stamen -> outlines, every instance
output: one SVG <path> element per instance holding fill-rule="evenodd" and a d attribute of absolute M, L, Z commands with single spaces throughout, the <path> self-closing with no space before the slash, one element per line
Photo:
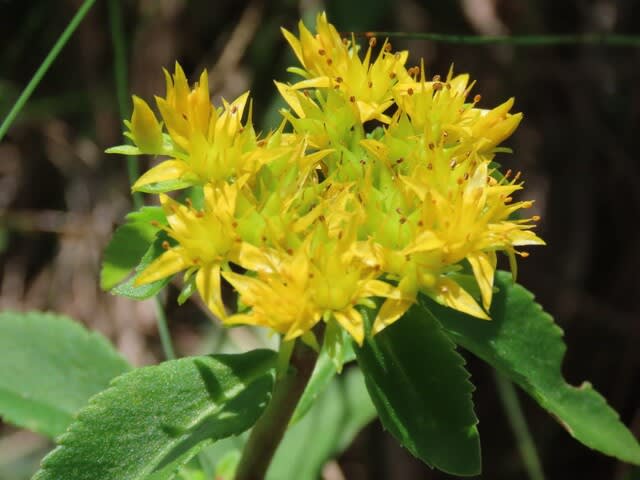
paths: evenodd
<path fill-rule="evenodd" d="M 473 99 L 473 103 L 476 104 L 474 103 L 478 103 L 480 102 L 482 97 L 481 96 L 480 94 L 476 94 Z"/>
<path fill-rule="evenodd" d="M 164 240 L 161 245 L 164 250 L 169 250 L 171 247 L 168 241 Z"/>

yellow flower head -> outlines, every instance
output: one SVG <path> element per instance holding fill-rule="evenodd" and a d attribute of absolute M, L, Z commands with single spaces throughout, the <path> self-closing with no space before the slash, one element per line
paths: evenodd
<path fill-rule="evenodd" d="M 137 278 L 136 283 L 142 285 L 170 276 L 180 271 L 187 270 L 187 276 L 196 273 L 195 283 L 203 299 L 212 312 L 222 319 L 226 315 L 220 292 L 220 270 L 228 267 L 228 262 L 237 262 L 251 251 L 251 246 L 242 241 L 237 232 L 238 224 L 235 215 L 238 184 L 217 188 L 207 185 L 204 189 L 204 207 L 201 211 L 194 208 L 189 204 L 183 205 L 163 194 L 159 196 L 169 224 L 165 229 L 167 234 L 178 243 L 173 247 L 167 242 L 163 245 L 166 251 L 146 268 Z"/>
<path fill-rule="evenodd" d="M 359 55 L 359 48 L 354 39 L 343 39 L 334 26 L 327 22 L 326 13 L 320 13 L 316 20 L 316 35 L 312 34 L 301 21 L 299 25 L 299 38 L 283 28 L 283 33 L 302 65 L 303 69 L 290 69 L 306 79 L 296 84 L 294 88 L 332 88 L 341 92 L 345 101 L 350 102 L 362 122 L 374 119 L 386 122 L 390 119 L 384 113 L 393 103 L 392 87 L 400 80 L 404 80 L 409 77 L 404 66 L 408 56 L 408 51 L 392 53 L 390 44 L 385 41 L 374 60 L 373 49 L 377 43 L 374 37 L 369 40 L 369 46 L 363 60 Z"/>
<path fill-rule="evenodd" d="M 141 99 L 134 97 L 134 109 L 132 120 L 126 123 L 130 131 L 126 133 L 134 142 L 141 153 L 167 155 L 171 157 L 148 171 L 135 182 L 132 189 L 154 193 L 210 183 L 221 186 L 226 182 L 233 182 L 245 175 L 254 175 L 264 163 L 283 154 L 287 150 L 272 142 L 270 137 L 258 140 L 252 125 L 248 91 L 230 103 L 223 100 L 221 108 L 215 109 L 210 100 L 207 71 L 203 71 L 197 84 L 191 89 L 181 66 L 176 63 L 175 72 L 172 76 L 165 70 L 167 92 L 165 98 L 155 97 L 164 124 L 158 122 L 149 106 Z M 247 120 L 243 123 L 243 117 L 246 110 L 250 111 Z M 168 133 L 163 136 L 162 131 L 163 125 Z"/>
<path fill-rule="evenodd" d="M 171 157 L 143 175 L 133 188 L 154 193 L 192 186 L 204 189 L 204 209 L 197 210 L 161 194 L 159 198 L 168 219 L 166 251 L 138 276 L 138 284 L 149 283 L 184 270 L 188 280 L 195 274 L 195 285 L 210 309 L 227 324 L 243 323 L 269 327 L 289 340 L 301 336 L 308 340 L 316 323 L 325 321 L 334 338 L 338 324 L 361 344 L 366 330 L 360 307 L 375 307 L 374 297 L 384 299 L 371 328 L 374 334 L 401 318 L 421 293 L 450 308 L 488 320 L 498 251 L 507 254 L 515 277 L 516 255 L 527 256 L 520 247 L 545 244 L 532 230 L 538 217 L 517 218 L 532 202 L 512 199 L 523 186 L 519 175 L 501 174 L 493 161 L 496 154 L 509 150 L 499 146 L 518 127 L 523 114 L 511 113 L 513 98 L 492 109 L 480 108 L 481 96 L 469 97 L 472 84 L 467 74 L 427 78 L 423 66 L 405 70 L 407 52 L 392 53 L 388 42 L 374 56 L 375 38 L 361 59 L 354 37 L 345 41 L 322 13 L 317 18 L 315 35 L 301 23 L 299 37 L 282 30 L 304 68 L 291 69 L 305 78 L 294 85 L 275 83 L 290 110 L 283 110 L 281 127 L 260 140 L 254 132 L 247 93 L 217 109 L 210 104 L 206 71 L 192 89 L 178 64 L 173 75 L 166 74 L 167 95 L 156 99 L 161 123 L 145 102 L 136 97 L 128 134 L 141 152 Z M 227 317 L 219 292 L 222 277 L 236 289 L 244 309 Z M 369 120 L 376 119 L 384 125 L 371 130 Z"/>
<path fill-rule="evenodd" d="M 390 284 L 376 279 L 379 272 L 358 261 L 351 251 L 354 237 L 349 233 L 332 238 L 326 225 L 319 224 L 293 252 L 271 252 L 262 259 L 256 277 L 227 272 L 222 274 L 239 293 L 241 302 L 251 308 L 251 312 L 237 314 L 225 320 L 229 324 L 240 323 L 267 326 L 283 334 L 286 341 L 307 334 L 321 318 L 327 321 L 337 321 L 359 344 L 363 343 L 365 328 L 361 314 L 356 307 L 361 304 L 374 308 L 373 297 L 401 297 L 400 292 Z"/>

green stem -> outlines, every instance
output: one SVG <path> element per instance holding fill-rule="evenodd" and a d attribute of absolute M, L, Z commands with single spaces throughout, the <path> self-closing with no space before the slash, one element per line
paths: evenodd
<path fill-rule="evenodd" d="M 512 382 L 498 372 L 495 372 L 495 378 L 500 398 L 517 441 L 518 448 L 522 457 L 525 468 L 531 480 L 544 480 L 544 473 L 536 449 L 535 444 L 526 423 L 517 394 L 516 390 Z"/>
<path fill-rule="evenodd" d="M 65 29 L 20 95 L 0 126 L 0 141 L 2 140 L 10 127 L 48 70 L 70 38 L 95 2 L 95 0 L 85 0 Z"/>
<path fill-rule="evenodd" d="M 235 480 L 263 480 L 270 463 L 285 433 L 292 415 L 307 384 L 313 370 L 317 356 L 316 352 L 297 340 L 292 352 L 289 367 L 277 378 L 272 398 L 264 413 L 258 420 L 252 430 L 241 457 L 236 474 Z"/>
<path fill-rule="evenodd" d="M 109 0 L 108 4 L 109 20 L 111 32 L 114 55 L 114 73 L 118 105 L 121 118 L 130 118 L 130 106 L 127 93 L 128 92 L 126 48 L 126 44 L 122 20 L 120 0 Z M 139 169 L 139 165 L 135 157 L 128 155 L 126 158 L 128 175 L 131 185 L 140 176 Z M 133 192 L 133 204 L 135 209 L 140 209 L 144 204 L 141 192 Z M 129 143 L 128 138 L 125 142 Z"/>
<path fill-rule="evenodd" d="M 118 105 L 121 118 L 127 118 L 131 115 L 127 95 L 128 87 L 127 76 L 126 43 L 124 34 L 120 4 L 120 0 L 109 0 L 108 4 L 109 20 L 114 52 L 114 71 Z M 167 360 L 172 360 L 176 358 L 169 331 L 165 311 L 159 296 L 155 296 L 154 300 L 158 330 L 164 355 Z M 138 163 L 134 157 L 128 156 L 127 161 L 129 180 L 131 184 L 139 177 Z M 134 208 L 139 209 L 143 204 L 143 199 L 140 192 L 133 192 L 133 199 Z"/>
<path fill-rule="evenodd" d="M 157 294 L 154 298 L 156 312 L 157 324 L 164 356 L 165 356 L 167 360 L 172 360 L 176 358 L 175 352 L 173 347 L 169 330 L 165 311 L 159 296 Z"/>
<path fill-rule="evenodd" d="M 505 44 L 519 46 L 533 47 L 563 45 L 587 45 L 621 47 L 640 47 L 640 36 L 608 34 L 580 34 L 574 35 L 570 34 L 560 35 L 465 35 L 411 32 L 389 32 L 382 31 L 374 32 L 358 33 L 359 36 L 372 36 L 384 38 L 400 38 L 414 40 L 423 40 L 443 43 L 473 45 Z"/>

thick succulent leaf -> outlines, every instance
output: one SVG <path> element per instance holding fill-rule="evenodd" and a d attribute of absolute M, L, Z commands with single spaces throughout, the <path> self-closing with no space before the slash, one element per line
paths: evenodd
<path fill-rule="evenodd" d="M 176 468 L 187 460 L 202 443 L 242 433 L 253 425 L 268 403 L 273 385 L 276 354 L 269 350 L 255 350 L 244 354 L 194 357 L 171 361 L 155 366 L 138 369 L 116 379 L 110 388 L 94 397 L 59 440 L 59 446 L 43 460 L 42 468 L 33 480 L 133 480 L 143 479 L 164 480 L 174 477 Z"/>
<path fill-rule="evenodd" d="M 8 422 L 53 437 L 62 433 L 71 422 L 75 412 L 86 404 L 90 397 L 106 388 L 111 380 L 132 368 L 101 335 L 88 331 L 78 323 L 66 317 L 47 313 L 33 312 L 28 313 L 4 312 L 0 314 L 0 407 L 0 415 Z"/>
<path fill-rule="evenodd" d="M 469 375 L 464 366 L 464 360 L 455 350 L 455 345 L 443 331 L 441 326 L 435 318 L 419 306 L 413 306 L 403 317 L 373 337 L 368 334 L 362 347 L 355 346 L 356 355 L 365 377 L 367 387 L 384 427 L 405 447 L 414 455 L 429 465 L 455 475 L 477 475 L 481 469 L 480 446 L 472 400 L 473 385 L 469 381 Z"/>
<path fill-rule="evenodd" d="M 112 293 L 134 299 L 139 300 L 150 298 L 159 292 L 171 280 L 171 276 L 146 284 L 136 286 L 135 282 L 140 273 L 146 269 L 149 265 L 165 251 L 163 244 L 166 241 L 172 244 L 173 240 L 163 231 L 161 231 L 156 234 L 155 240 L 153 241 L 135 269 L 134 274 L 128 279 L 111 290 Z"/>
<path fill-rule="evenodd" d="M 375 418 L 376 412 L 367 392 L 361 371 L 357 368 L 351 368 L 343 374 L 334 378 L 319 396 L 305 416 L 295 424 L 291 425 L 276 453 L 266 476 L 267 480 L 295 479 L 300 480 L 314 480 L 320 477 L 323 465 L 346 449 L 360 430 Z"/>
<path fill-rule="evenodd" d="M 110 242 L 105 249 L 103 259 L 100 277 L 100 285 L 103 290 L 109 290 L 125 279 L 138 264 L 154 239 L 159 228 L 151 222 L 167 223 L 162 207 L 143 207 L 140 211 L 134 212 L 127 215 L 125 223 L 116 229 Z"/>
<path fill-rule="evenodd" d="M 505 272 L 497 272 L 495 282 L 499 290 L 494 296 L 490 313 L 492 321 L 481 321 L 442 307 L 424 298 L 422 302 L 440 321 L 448 333 L 456 342 L 493 366 L 519 385 L 556 418 L 573 437 L 589 447 L 631 463 L 640 464 L 640 445 L 630 432 L 619 420 L 617 413 L 607 405 L 606 400 L 586 382 L 577 388 L 567 384 L 562 376 L 561 367 L 566 348 L 562 338 L 562 331 L 553 321 L 552 317 L 535 302 L 533 294 L 512 281 L 511 275 Z"/>

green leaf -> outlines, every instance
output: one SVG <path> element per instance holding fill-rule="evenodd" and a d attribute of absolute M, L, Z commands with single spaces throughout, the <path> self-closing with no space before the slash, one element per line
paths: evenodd
<path fill-rule="evenodd" d="M 455 345 L 442 330 L 438 321 L 418 306 L 414 306 L 400 319 L 373 337 L 368 335 L 362 347 L 354 347 L 365 378 L 367 387 L 383 424 L 411 453 L 429 465 L 454 475 L 477 475 L 481 469 L 480 446 L 472 400 L 473 385 L 469 381 L 469 375 L 464 368 L 464 360 L 455 350 Z"/>
<path fill-rule="evenodd" d="M 205 442 L 239 434 L 252 426 L 263 411 L 269 400 L 274 380 L 275 352 L 268 350 L 255 350 L 243 354 L 194 357 L 171 361 L 155 366 L 138 369 L 116 379 L 110 388 L 94 397 L 86 408 L 79 412 L 76 420 L 59 440 L 59 446 L 43 460 L 42 467 L 33 480 L 127 480 L 150 479 L 157 480 L 173 478 L 176 469 L 167 467 L 183 463 Z"/>
<path fill-rule="evenodd" d="M 376 416 L 376 411 L 369 397 L 360 369 L 353 368 L 333 379 L 308 412 L 299 422 L 289 427 L 281 444 L 278 448 L 266 476 L 267 480 L 293 479 L 298 480 L 315 480 L 320 477 L 321 470 L 325 463 L 339 454 L 350 445 L 356 434 Z"/>
<path fill-rule="evenodd" d="M 163 231 L 157 232 L 156 238 L 146 252 L 135 269 L 134 275 L 130 277 L 127 281 L 118 285 L 111 290 L 111 293 L 138 300 L 142 300 L 152 297 L 160 291 L 171 280 L 170 276 L 148 284 L 140 285 L 136 285 L 135 282 L 140 273 L 165 251 L 163 245 L 165 241 L 171 243 L 174 241 Z"/>
<path fill-rule="evenodd" d="M 140 211 L 129 213 L 126 217 L 126 223 L 117 228 L 110 242 L 107 246 L 104 253 L 100 277 L 100 285 L 103 290 L 109 290 L 125 279 L 138 264 L 154 239 L 160 227 L 152 225 L 152 222 L 166 224 L 166 217 L 161 207 L 143 207 Z"/>
<path fill-rule="evenodd" d="M 589 447 L 631 463 L 640 464 L 640 445 L 630 432 L 619 420 L 617 413 L 607 405 L 606 400 L 586 382 L 577 388 L 567 384 L 562 376 L 561 367 L 566 348 L 562 338 L 562 331 L 534 300 L 533 294 L 513 282 L 510 274 L 497 271 L 495 282 L 500 291 L 494 295 L 490 312 L 492 321 L 480 321 L 423 299 L 423 304 L 436 315 L 452 338 L 459 344 L 487 362 L 518 384 L 557 419 L 572 436 Z"/>
<path fill-rule="evenodd" d="M 130 369 L 129 365 L 101 335 L 88 331 L 78 323 L 64 316 L 34 312 L 28 313 L 2 312 L 0 317 L 0 415 L 8 422 L 53 437 L 62 433 L 71 422 L 75 412 L 86 404 L 90 397 L 106 388 L 112 379 Z"/>

